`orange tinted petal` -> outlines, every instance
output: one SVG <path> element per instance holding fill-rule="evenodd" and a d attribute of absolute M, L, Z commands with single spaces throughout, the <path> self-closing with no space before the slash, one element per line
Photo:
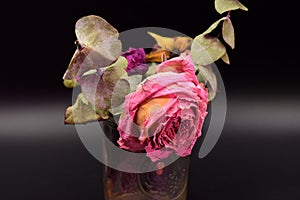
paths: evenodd
<path fill-rule="evenodd" d="M 146 58 L 146 62 L 163 62 L 164 60 L 164 56 L 167 59 L 171 58 L 170 57 L 170 51 L 162 50 L 158 50 L 154 51 L 146 55 L 145 60 Z"/>
<path fill-rule="evenodd" d="M 169 102 L 170 98 L 166 97 L 162 97 L 158 98 L 154 98 L 142 103 L 139 108 L 136 114 L 136 118 L 135 121 L 138 126 L 142 126 L 145 121 L 148 118 L 152 116 L 150 115 L 156 111 L 160 110 Z"/>

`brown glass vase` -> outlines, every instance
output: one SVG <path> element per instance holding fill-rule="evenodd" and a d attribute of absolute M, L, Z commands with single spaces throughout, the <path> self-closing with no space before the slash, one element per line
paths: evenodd
<path fill-rule="evenodd" d="M 181 157 L 175 160 L 171 163 L 157 170 L 140 173 L 131 173 L 117 170 L 107 165 L 104 168 L 104 183 L 104 192 L 105 200 L 186 200 L 187 198 L 188 180 L 189 174 L 190 156 L 185 157 Z M 106 136 L 115 144 L 118 138 L 117 125 L 112 121 L 106 121 L 101 124 Z"/>
<path fill-rule="evenodd" d="M 189 165 L 189 157 L 183 157 L 185 158 L 180 158 L 171 164 L 157 171 L 141 173 L 131 173 L 119 171 L 106 166 L 104 172 L 104 188 L 105 200 L 187 200 L 187 192 Z"/>

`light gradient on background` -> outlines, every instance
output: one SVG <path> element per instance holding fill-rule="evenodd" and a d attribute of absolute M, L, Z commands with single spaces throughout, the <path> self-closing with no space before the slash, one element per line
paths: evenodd
<path fill-rule="evenodd" d="M 300 134 L 300 98 L 292 98 L 286 99 L 269 96 L 253 99 L 252 97 L 245 95 L 240 95 L 233 98 L 229 97 L 227 104 L 227 113 L 225 123 L 225 128 L 236 131 L 240 131 L 240 135 L 245 131 L 252 131 L 253 136 L 255 135 L 257 130 L 265 130 L 265 136 L 269 138 L 271 132 L 277 135 Z M 36 104 L 33 103 L 25 105 L 11 104 L 8 103 L 0 105 L 0 139 L 11 138 L 22 139 L 45 138 L 55 138 L 59 139 L 65 137 L 63 132 L 70 129 L 72 125 L 64 125 L 64 111 L 69 104 L 66 100 L 61 102 L 56 101 L 52 102 L 47 102 Z"/>

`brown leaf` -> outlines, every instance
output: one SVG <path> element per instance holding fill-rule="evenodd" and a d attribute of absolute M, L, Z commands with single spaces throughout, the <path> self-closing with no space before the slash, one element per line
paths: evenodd
<path fill-rule="evenodd" d="M 71 80 L 75 78 L 76 78 L 77 75 L 82 63 L 83 63 L 88 54 L 90 53 L 92 49 L 90 48 L 85 47 L 80 50 L 76 50 L 71 60 L 65 73 L 63 77 L 64 80 Z"/>

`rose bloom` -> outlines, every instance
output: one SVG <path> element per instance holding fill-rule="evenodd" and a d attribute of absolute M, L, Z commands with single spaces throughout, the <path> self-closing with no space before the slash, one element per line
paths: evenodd
<path fill-rule="evenodd" d="M 136 48 L 129 48 L 127 51 L 123 52 L 122 52 L 121 56 L 123 56 L 127 59 L 128 63 L 128 65 L 126 69 L 127 74 L 130 75 L 138 74 L 142 74 L 146 73 L 148 69 L 148 65 L 146 63 L 145 57 L 146 55 L 144 49 L 142 48 L 134 49 Z"/>
<path fill-rule="evenodd" d="M 118 128 L 120 135 L 118 142 L 121 148 L 134 152 L 147 152 L 147 156 L 154 162 L 168 157 L 170 154 L 175 153 L 180 156 L 189 156 L 195 143 L 200 136 L 203 123 L 207 114 L 208 92 L 204 85 L 199 83 L 194 71 L 194 66 L 191 60 L 190 56 L 181 56 L 168 60 L 158 65 L 156 69 L 157 73 L 149 77 L 137 87 L 136 91 L 126 96 L 124 107 L 124 111 L 120 118 Z"/>

